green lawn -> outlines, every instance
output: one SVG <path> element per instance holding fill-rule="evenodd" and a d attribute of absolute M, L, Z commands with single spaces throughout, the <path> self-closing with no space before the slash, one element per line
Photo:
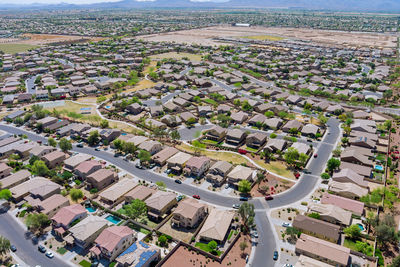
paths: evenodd
<path fill-rule="evenodd" d="M 202 139 L 201 142 L 207 144 L 213 145 L 217 145 L 219 142 L 212 140 L 206 139 Z"/>
<path fill-rule="evenodd" d="M 259 150 L 246 146 L 246 150 L 249 152 L 254 152 L 255 153 Z"/>
<path fill-rule="evenodd" d="M 215 100 L 211 99 L 206 98 L 208 99 L 204 99 L 202 100 L 206 103 L 215 106 L 213 105 L 218 105 L 218 104 Z"/>
<path fill-rule="evenodd" d="M 26 44 L 7 43 L 3 43 L 5 44 L 0 44 L 0 50 L 8 54 L 14 54 L 16 53 L 28 51 L 29 49 L 33 49 L 38 47 L 38 46 Z"/>
<path fill-rule="evenodd" d="M 84 267 L 90 267 L 91 265 L 91 263 L 85 260 L 83 260 L 78 264 Z"/>
<path fill-rule="evenodd" d="M 209 245 L 204 243 L 198 242 L 195 244 L 195 248 L 196 247 L 200 249 L 209 253 L 211 253 L 211 251 L 208 246 Z M 218 256 L 220 256 L 222 253 L 222 251 L 217 251 Z"/>
<path fill-rule="evenodd" d="M 231 230 L 231 231 L 228 236 L 227 240 L 231 240 L 230 239 L 232 236 L 234 232 L 234 230 Z"/>
<path fill-rule="evenodd" d="M 57 252 L 62 255 L 64 255 L 67 251 L 67 249 L 63 247 L 59 247 L 61 248 L 57 249 Z"/>
<path fill-rule="evenodd" d="M 134 230 L 142 233 L 147 235 L 148 233 L 149 235 L 150 231 L 135 224 L 130 223 L 129 225 L 128 223 L 128 227 L 129 227 Z"/>
<path fill-rule="evenodd" d="M 343 246 L 344 246 L 351 249 L 352 250 L 357 251 L 356 244 L 355 242 L 351 240 L 346 238 L 344 241 Z"/>

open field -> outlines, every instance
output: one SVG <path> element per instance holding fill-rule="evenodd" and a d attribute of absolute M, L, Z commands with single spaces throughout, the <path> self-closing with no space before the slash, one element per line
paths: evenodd
<path fill-rule="evenodd" d="M 0 43 L 0 51 L 2 51 L 7 54 L 12 54 L 21 52 L 25 52 L 29 50 L 29 49 L 33 49 L 38 47 L 37 45 L 12 43 Z"/>
<path fill-rule="evenodd" d="M 154 55 L 150 56 L 151 59 L 168 59 L 170 58 L 179 60 L 185 58 L 187 58 L 192 61 L 201 61 L 202 58 L 201 55 L 194 54 L 190 53 L 182 52 L 168 52 L 170 53 L 166 53 Z"/>
<path fill-rule="evenodd" d="M 265 41 L 263 40 L 274 41 L 280 41 L 284 39 L 285 39 L 285 38 L 277 36 L 267 35 L 257 35 L 253 36 L 246 36 L 245 38 L 249 39 L 258 40 Z"/>
<path fill-rule="evenodd" d="M 293 174 L 290 170 L 288 170 L 286 165 L 284 162 L 280 161 L 272 161 L 269 163 L 267 163 L 263 160 L 259 160 L 255 161 L 259 166 L 264 168 L 271 172 L 287 178 L 295 180 L 295 178 Z"/>
<path fill-rule="evenodd" d="M 320 30 L 300 28 L 258 27 L 245 27 L 217 26 L 199 29 L 187 30 L 168 33 L 154 34 L 143 36 L 140 38 L 149 41 L 163 41 L 181 43 L 195 44 L 217 46 L 223 44 L 213 38 L 236 37 L 247 37 L 261 38 L 269 36 L 279 38 L 298 39 L 308 41 L 312 41 L 334 45 L 355 46 L 388 47 L 395 47 L 396 43 L 396 36 L 388 34 L 372 33 L 350 32 L 336 31 Z"/>

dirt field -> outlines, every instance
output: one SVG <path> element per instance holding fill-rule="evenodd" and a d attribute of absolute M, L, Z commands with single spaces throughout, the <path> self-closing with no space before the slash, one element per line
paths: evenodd
<path fill-rule="evenodd" d="M 298 39 L 336 45 L 355 46 L 393 47 L 395 47 L 396 37 L 391 35 L 375 33 L 368 33 L 346 32 L 320 30 L 297 28 L 258 27 L 243 27 L 221 26 L 215 26 L 201 29 L 187 30 L 169 33 L 155 34 L 139 37 L 149 41 L 173 41 L 179 43 L 183 43 L 207 45 L 221 45 L 221 43 L 212 38 L 231 37 L 268 36 L 274 36 L 276 40 L 280 38 L 291 39 Z"/>
<path fill-rule="evenodd" d="M 179 53 L 175 52 L 171 52 L 169 53 L 159 54 L 150 56 L 151 59 L 168 59 L 170 58 L 179 60 L 185 58 L 186 56 L 189 60 L 194 61 L 201 61 L 201 55 L 199 55 L 188 53 L 183 52 Z"/>

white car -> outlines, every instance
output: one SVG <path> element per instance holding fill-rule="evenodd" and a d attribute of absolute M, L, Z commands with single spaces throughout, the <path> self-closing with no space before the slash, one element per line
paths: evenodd
<path fill-rule="evenodd" d="M 292 226 L 291 223 L 284 222 L 283 224 L 282 222 L 282 226 L 285 227 L 291 227 Z"/>
<path fill-rule="evenodd" d="M 53 253 L 48 251 L 48 252 L 45 253 L 46 256 L 51 259 L 52 257 L 53 259 L 54 255 Z"/>

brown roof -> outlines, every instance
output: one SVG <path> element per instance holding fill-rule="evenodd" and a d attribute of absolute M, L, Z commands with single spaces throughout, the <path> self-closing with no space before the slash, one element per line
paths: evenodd
<path fill-rule="evenodd" d="M 179 214 L 184 217 L 186 218 L 190 218 L 190 219 L 194 218 L 198 211 L 202 208 L 206 206 L 205 204 L 202 204 L 197 201 L 198 200 L 192 199 L 184 199 L 186 200 L 180 202 L 177 208 L 175 209 L 174 214 Z"/>
<path fill-rule="evenodd" d="M 66 203 L 70 204 L 68 198 L 65 197 L 59 194 L 56 194 L 48 198 L 40 203 L 40 206 L 42 210 L 41 212 L 46 214 L 54 209 L 55 209 L 61 206 Z"/>
<path fill-rule="evenodd" d="M 88 176 L 89 179 L 89 177 L 91 178 L 97 182 L 100 182 L 115 174 L 116 173 L 109 169 L 100 169 L 96 171 Z"/>
<path fill-rule="evenodd" d="M 138 186 L 129 192 L 125 195 L 126 198 L 137 199 L 142 200 L 142 201 L 146 199 L 156 192 L 156 190 L 142 185 L 138 185 Z"/>
<path fill-rule="evenodd" d="M 313 233 L 315 235 L 319 236 L 321 235 L 329 239 L 333 239 L 336 243 L 340 236 L 340 226 L 336 225 L 320 220 L 308 217 L 308 216 L 301 215 L 297 215 L 294 220 L 293 223 L 293 227 L 309 232 Z"/>
<path fill-rule="evenodd" d="M 322 196 L 321 203 L 324 204 L 331 204 L 339 207 L 352 212 L 357 215 L 361 216 L 363 213 L 364 207 L 364 203 L 362 202 L 347 198 L 327 193 L 327 192 Z"/>

